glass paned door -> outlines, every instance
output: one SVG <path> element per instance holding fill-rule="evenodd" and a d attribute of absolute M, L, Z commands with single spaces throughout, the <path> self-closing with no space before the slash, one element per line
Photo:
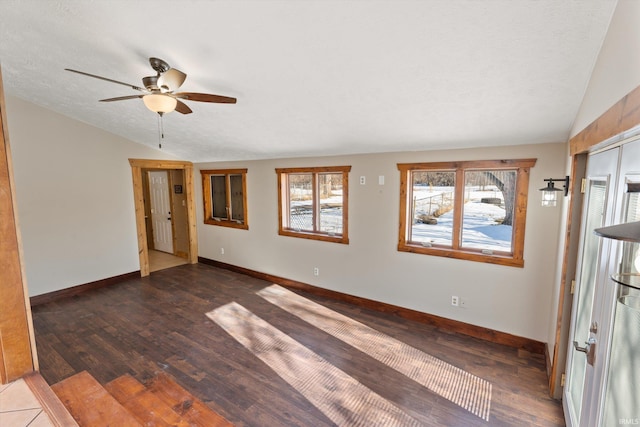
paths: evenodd
<path fill-rule="evenodd" d="M 630 425 L 640 425 L 640 290 L 627 286 L 619 285 L 609 282 L 609 286 L 617 286 L 615 294 L 612 337 L 605 383 L 604 400 L 601 424 L 605 426 Z M 640 141 L 627 144 L 622 148 L 621 177 L 620 181 L 622 201 L 618 204 L 621 208 L 621 215 L 615 215 L 621 223 L 640 221 Z M 628 242 L 619 242 L 617 247 L 621 252 L 618 257 L 620 262 L 611 268 L 613 273 L 627 273 L 640 274 L 640 245 Z"/>
<path fill-rule="evenodd" d="M 615 425 L 640 424 L 640 290 L 629 287 L 619 285 L 617 292 L 612 343 L 611 347 L 605 397 L 603 425 Z M 640 192 L 626 192 L 625 197 L 625 203 L 624 222 L 640 221 Z M 640 266 L 631 260 L 623 260 L 622 265 L 629 266 L 630 270 L 625 271 L 619 273 L 639 273 Z M 628 254 L 630 258 L 637 259 L 640 255 L 637 250 Z M 640 182 L 639 176 L 636 182 Z"/>
<path fill-rule="evenodd" d="M 572 316 L 572 321 L 567 361 L 567 383 L 563 395 L 565 415 L 568 426 L 582 426 L 581 417 L 583 410 L 583 401 L 591 394 L 589 378 L 593 371 L 593 366 L 589 364 L 586 341 L 592 339 L 596 339 L 597 329 L 594 324 L 594 305 L 597 293 L 598 282 L 602 280 L 603 273 L 606 269 L 606 263 L 601 255 L 602 246 L 601 239 L 594 234 L 593 230 L 606 224 L 604 220 L 611 215 L 612 207 L 608 200 L 612 181 L 609 177 L 611 172 L 617 169 L 618 150 L 614 149 L 590 157 L 587 169 L 585 199 L 583 213 L 578 271 Z"/>
<path fill-rule="evenodd" d="M 600 245 L 600 240 L 594 233 L 586 231 L 583 247 L 582 264 L 580 271 L 580 286 L 577 298 L 577 306 L 575 324 L 573 336 L 579 346 L 584 346 L 584 337 L 588 337 L 597 275 L 597 262 Z M 569 380 L 568 388 L 577 422 L 579 423 L 587 362 L 586 356 L 577 352 L 574 347 L 571 351 L 572 364 L 569 373 Z M 586 218 L 586 230 L 591 230 L 603 226 L 607 184 L 606 180 L 590 180 L 588 187 L 588 206 Z"/>

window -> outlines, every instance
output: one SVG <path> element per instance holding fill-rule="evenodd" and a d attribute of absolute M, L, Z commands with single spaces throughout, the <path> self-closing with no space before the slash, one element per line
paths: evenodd
<path fill-rule="evenodd" d="M 275 169 L 278 177 L 279 217 L 279 234 L 289 236 L 320 240 L 348 244 L 348 176 L 351 166 L 334 167 L 295 168 Z"/>
<path fill-rule="evenodd" d="M 399 251 L 410 252 L 521 267 L 524 265 L 523 253 L 529 169 L 535 165 L 536 159 L 472 161 L 407 164 L 397 164 L 401 177 Z"/>
<path fill-rule="evenodd" d="M 203 186 L 204 210 L 204 221 L 206 224 L 217 225 L 236 228 L 248 229 L 246 193 L 246 177 L 247 169 L 224 169 L 220 170 L 201 170 Z"/>

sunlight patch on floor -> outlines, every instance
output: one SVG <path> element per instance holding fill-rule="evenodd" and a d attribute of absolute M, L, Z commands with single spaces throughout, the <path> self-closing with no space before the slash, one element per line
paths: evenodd
<path fill-rule="evenodd" d="M 420 426 L 419 422 L 390 402 L 371 390 L 318 355 L 235 302 L 231 302 L 208 313 L 207 316 L 276 372 L 279 376 L 298 391 L 333 422 L 341 426 Z"/>
<path fill-rule="evenodd" d="M 273 304 L 374 358 L 427 388 L 437 394 L 487 421 L 489 420 L 492 385 L 487 381 L 371 328 L 359 322 L 316 303 L 277 285 L 272 285 L 256 293 Z"/>

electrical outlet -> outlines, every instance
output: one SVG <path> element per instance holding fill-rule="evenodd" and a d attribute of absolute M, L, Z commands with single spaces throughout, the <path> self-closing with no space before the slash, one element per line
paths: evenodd
<path fill-rule="evenodd" d="M 225 251 L 223 247 L 221 247 L 220 250 L 220 254 L 223 255 L 225 254 Z"/>
<path fill-rule="evenodd" d="M 319 269 L 318 267 L 314 267 L 313 271 L 313 275 L 315 276 L 319 276 Z"/>
<path fill-rule="evenodd" d="M 451 299 L 451 305 L 454 306 L 458 307 L 459 305 L 459 300 L 458 296 L 452 296 Z"/>
<path fill-rule="evenodd" d="M 364 176 L 360 176 L 360 183 L 361 185 L 365 185 L 366 183 L 366 177 Z"/>

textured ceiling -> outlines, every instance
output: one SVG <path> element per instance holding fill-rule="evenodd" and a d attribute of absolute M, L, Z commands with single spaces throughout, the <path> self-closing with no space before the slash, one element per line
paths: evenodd
<path fill-rule="evenodd" d="M 569 0 L 516 1 L 511 0 L 339 1 L 234 1 L 0 0 L 0 56 L 6 93 L 149 146 L 158 147 L 158 119 L 139 99 L 99 104 L 98 99 L 137 94 L 126 87 L 67 72 L 63 68 L 72 68 L 142 86 L 140 78 L 154 74 L 147 57 L 156 56 L 189 75 L 181 89 L 237 97 L 237 105 L 187 102 L 195 113 L 186 116 L 175 112 L 165 115 L 163 150 L 188 161 L 210 161 L 491 146 L 566 141 L 616 4 L 614 0 L 587 1 Z"/>

